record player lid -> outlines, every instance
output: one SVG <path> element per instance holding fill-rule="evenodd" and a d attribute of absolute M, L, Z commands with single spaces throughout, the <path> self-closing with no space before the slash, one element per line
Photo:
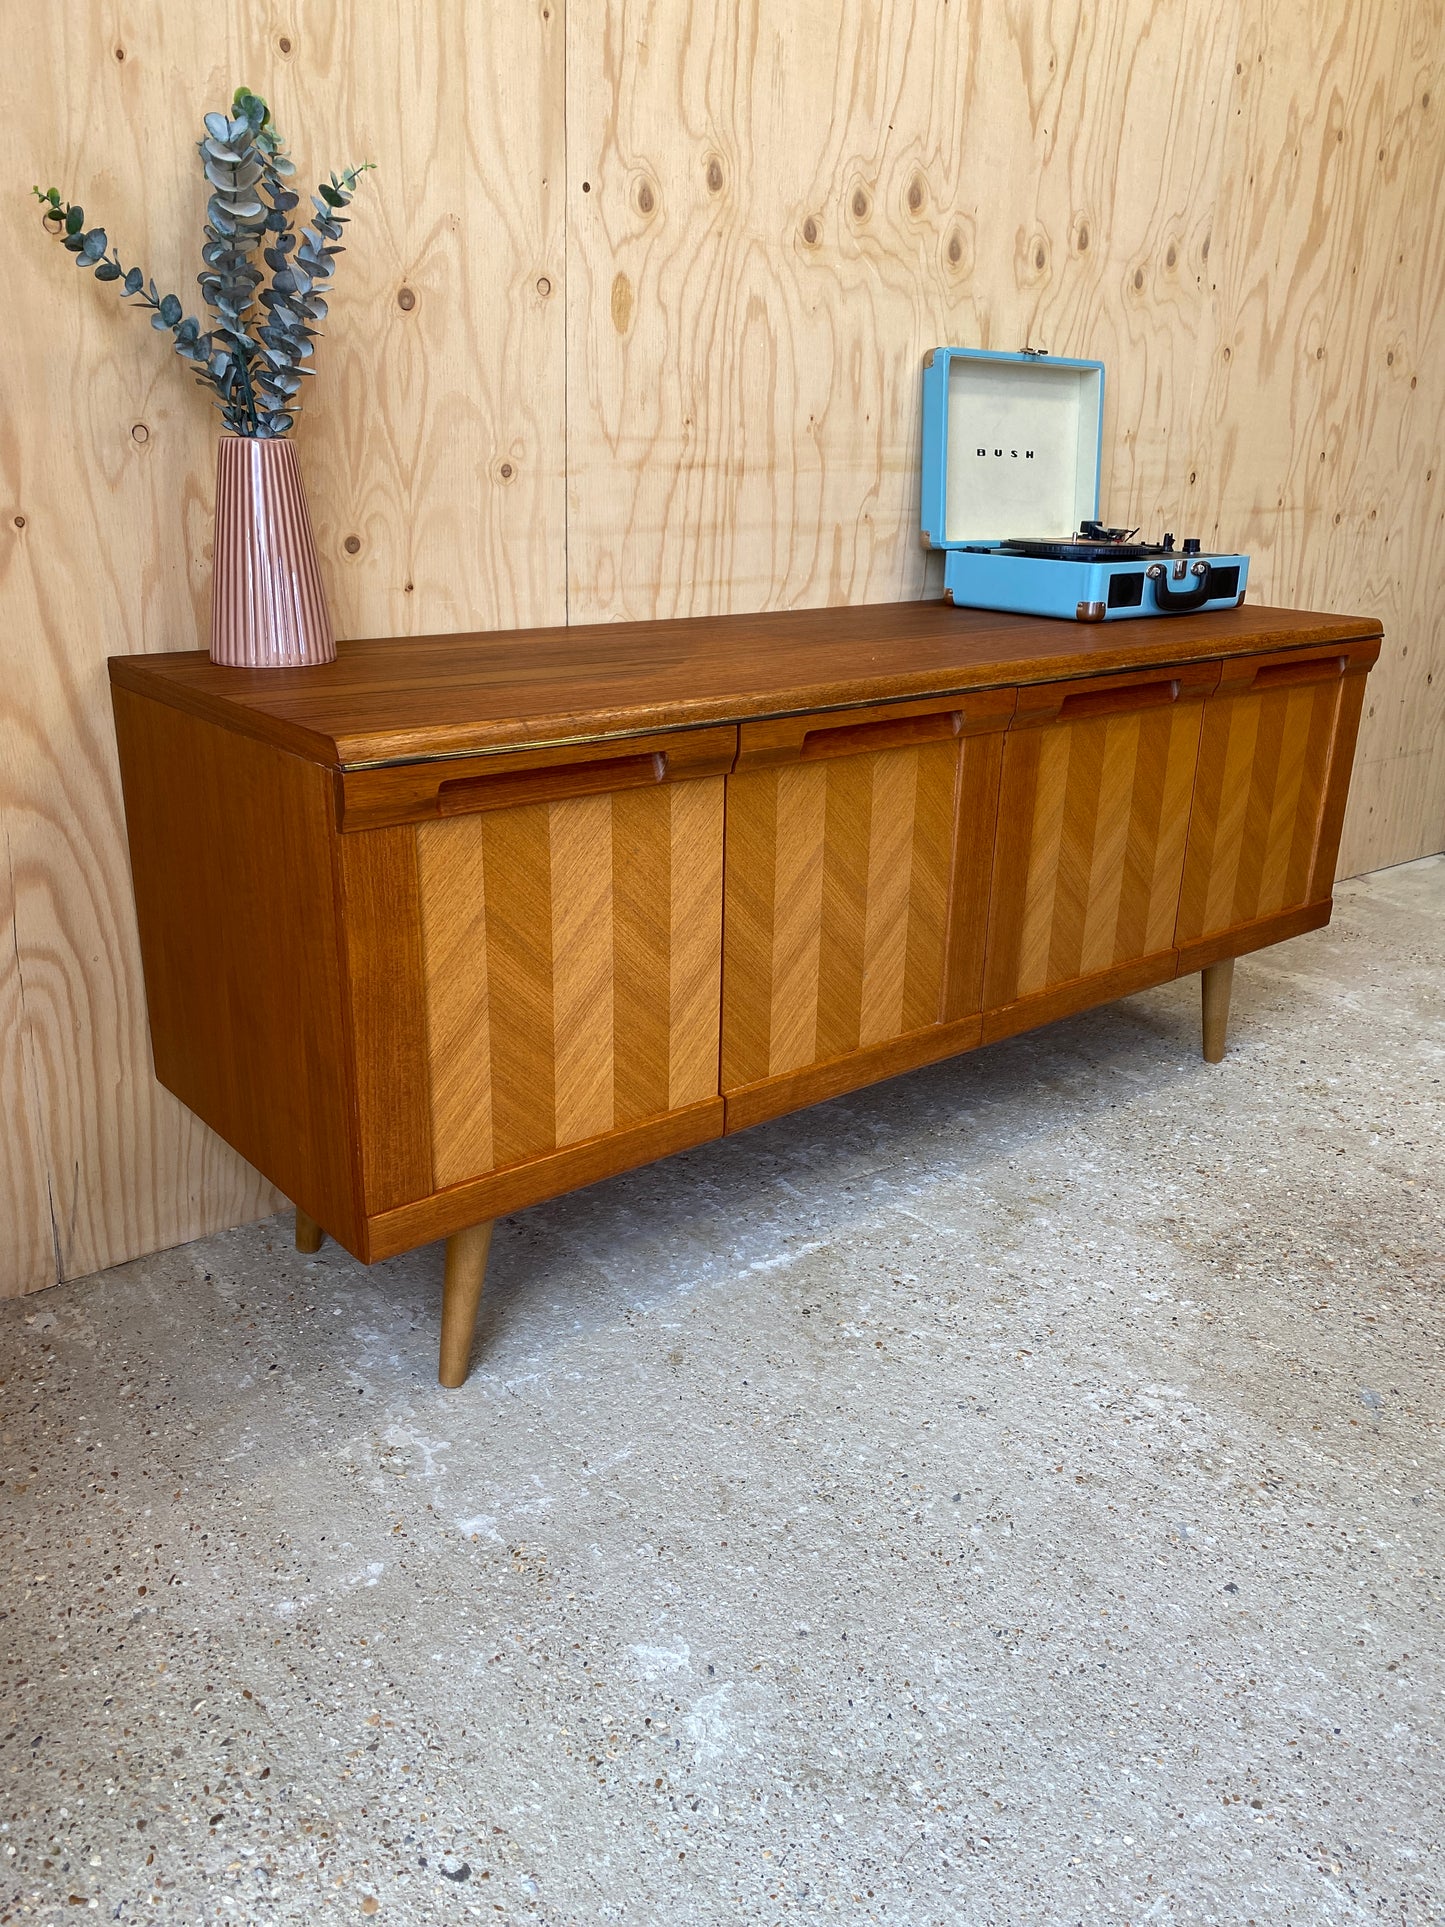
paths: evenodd
<path fill-rule="evenodd" d="M 932 547 L 949 547 L 1007 540 L 1025 531 L 1041 539 L 1064 540 L 1098 514 L 1104 380 L 1102 362 L 941 347 L 926 357 L 924 376 L 922 527 Z"/>

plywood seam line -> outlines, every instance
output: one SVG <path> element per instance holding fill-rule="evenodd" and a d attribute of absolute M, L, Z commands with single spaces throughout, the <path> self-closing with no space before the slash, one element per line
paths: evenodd
<path fill-rule="evenodd" d="M 1229 133 L 1232 107 L 1236 96 L 1236 84 L 1241 77 L 1239 55 L 1242 9 L 1250 0 L 1242 0 L 1234 13 L 1233 35 L 1225 59 L 1226 74 L 1220 120 L 1221 133 L 1218 141 L 1214 178 L 1208 200 L 1211 238 L 1218 217 L 1229 148 Z M 1191 357 L 1187 405 L 1185 419 L 1193 436 L 1197 419 L 1195 410 L 1205 358 L 1197 352 Z M 1217 336 L 1219 312 L 1219 289 L 1217 280 L 1212 279 L 1208 306 L 1212 319 L 1212 330 Z M 1191 445 L 1185 457 L 1192 464 L 1196 459 L 1196 451 Z M 1185 486 L 1181 480 L 1176 479 L 1175 487 Z"/>
<path fill-rule="evenodd" d="M 562 71 L 562 284 L 560 305 L 562 317 L 562 559 L 563 624 L 571 626 L 571 534 L 570 530 L 572 471 L 570 371 L 572 222 L 570 216 L 571 176 L 570 170 L 571 112 L 570 100 L 571 0 L 554 0 L 561 12 Z"/>

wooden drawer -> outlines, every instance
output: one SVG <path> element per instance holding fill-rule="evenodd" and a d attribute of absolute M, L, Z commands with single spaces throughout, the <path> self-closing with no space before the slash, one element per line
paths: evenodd
<path fill-rule="evenodd" d="M 1239 658 L 1225 665 L 1217 691 L 1204 708 L 1198 771 L 1176 934 L 1181 969 L 1192 969 L 1251 947 L 1249 939 L 1278 940 L 1280 917 L 1320 907 L 1319 923 L 1328 910 L 1367 673 L 1379 654 L 1379 642 L 1371 639 L 1314 650 Z"/>
<path fill-rule="evenodd" d="M 993 838 L 1002 737 L 1015 703 L 1012 689 L 742 725 L 736 774 L 729 778 L 724 935 L 722 1082 L 733 1128 L 976 1042 L 989 860 Z"/>
<path fill-rule="evenodd" d="M 1025 688 L 1005 752 L 994 863 L 984 990 L 984 1037 L 1002 1036 L 1086 1004 L 1174 975 L 1173 942 L 1204 700 L 1219 679 L 1217 662 Z"/>
<path fill-rule="evenodd" d="M 342 831 L 351 832 L 406 823 L 423 823 L 543 801 L 603 793 L 725 773 L 733 766 L 739 737 L 735 726 L 625 736 L 535 748 L 339 770 L 335 772 L 337 824 Z"/>
<path fill-rule="evenodd" d="M 720 736 L 727 766 L 736 746 L 735 730 L 671 736 L 666 752 L 617 745 L 618 787 L 607 787 L 594 747 L 578 794 L 577 760 L 473 776 L 468 812 L 414 828 L 418 886 L 434 1185 L 438 1190 L 711 1101 L 717 1108 L 724 786 L 722 776 L 690 773 L 717 767 Z M 528 788 L 510 795 L 504 786 L 520 777 Z"/>

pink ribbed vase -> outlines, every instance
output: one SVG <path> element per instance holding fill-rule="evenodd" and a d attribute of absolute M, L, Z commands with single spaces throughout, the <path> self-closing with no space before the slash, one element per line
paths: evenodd
<path fill-rule="evenodd" d="M 257 439 L 223 434 L 218 449 L 210 658 L 218 664 L 252 668 L 295 667 L 334 661 L 336 647 L 293 443 L 284 439 Z"/>

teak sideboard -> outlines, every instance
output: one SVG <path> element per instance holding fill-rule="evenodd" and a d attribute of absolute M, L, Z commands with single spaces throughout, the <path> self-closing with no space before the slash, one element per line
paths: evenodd
<path fill-rule="evenodd" d="M 262 672 L 216 667 L 199 653 L 114 658 L 110 668 L 155 1066 L 162 1082 L 295 1202 L 302 1249 L 329 1233 L 366 1263 L 445 1236 L 441 1381 L 463 1382 L 494 1217 L 703 1141 L 1168 979 L 1203 972 L 1206 1058 L 1222 1057 L 1233 958 L 1326 923 L 1366 677 L 1381 648 L 1377 622 L 1260 608 L 1094 627 L 916 603 L 475 636 L 354 641 L 328 667 Z"/>

